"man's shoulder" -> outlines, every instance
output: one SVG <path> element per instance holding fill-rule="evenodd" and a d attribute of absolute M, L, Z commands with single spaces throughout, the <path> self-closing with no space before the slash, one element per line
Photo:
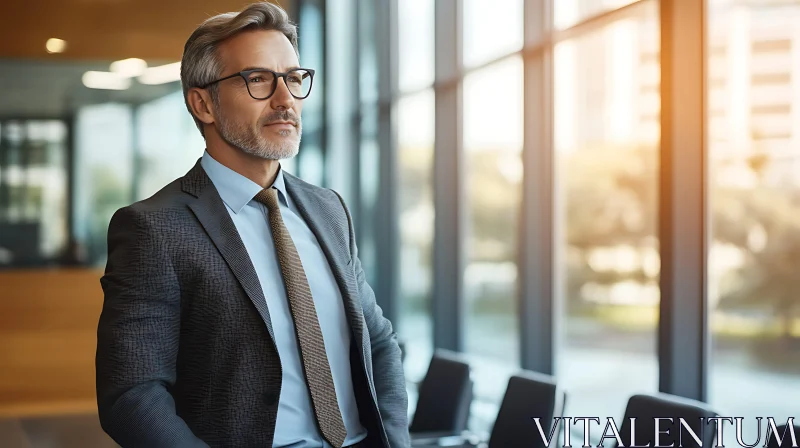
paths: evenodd
<path fill-rule="evenodd" d="M 165 186 L 149 197 L 135 202 L 129 206 L 132 210 L 144 213 L 166 212 L 175 210 L 179 208 L 183 209 L 186 202 L 187 196 L 182 190 L 181 182 L 183 178 L 179 178 Z"/>
<path fill-rule="evenodd" d="M 181 179 L 179 178 L 164 187 L 149 197 L 135 202 L 121 208 L 116 211 L 115 216 L 119 220 L 131 220 L 140 224 L 149 224 L 148 227 L 154 225 L 163 229 L 169 228 L 170 224 L 188 212 L 188 207 L 186 207 L 187 196 L 182 190 L 181 183 Z"/>

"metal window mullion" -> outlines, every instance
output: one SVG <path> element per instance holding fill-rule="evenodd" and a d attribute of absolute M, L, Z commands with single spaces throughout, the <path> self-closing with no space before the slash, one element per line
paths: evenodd
<path fill-rule="evenodd" d="M 556 327 L 554 271 L 555 240 L 554 235 L 554 177 L 552 48 L 548 47 L 534 54 L 524 52 L 524 136 L 522 157 L 523 171 L 521 214 L 518 250 L 518 303 L 520 332 L 521 364 L 523 368 L 549 374 L 554 374 L 554 344 Z M 526 48 L 547 40 L 551 29 L 552 0 L 530 0 L 525 2 L 524 23 Z"/>
<path fill-rule="evenodd" d="M 363 106 L 360 93 L 360 83 L 361 49 L 359 43 L 362 38 L 362 22 L 365 14 L 370 12 L 361 7 L 358 0 L 354 0 L 355 7 L 353 11 L 354 21 L 354 31 L 351 35 L 352 39 L 349 43 L 352 49 L 352 63 L 350 67 L 351 75 L 348 79 L 354 98 L 353 107 L 349 113 L 348 125 L 351 136 L 351 153 L 349 170 L 351 174 L 350 179 L 351 200 L 350 211 L 355 223 L 363 223 L 365 214 L 361 186 L 361 143 L 362 139 L 361 124 Z M 356 227 L 358 241 L 361 237 L 362 225 Z"/>
<path fill-rule="evenodd" d="M 325 121 L 328 140 L 324 161 L 326 186 L 338 190 L 348 204 L 354 203 L 354 199 L 351 180 L 354 173 L 352 172 L 354 139 L 350 116 L 358 108 L 356 93 L 353 89 L 351 68 L 353 64 L 346 64 L 354 59 L 353 47 L 351 44 L 358 34 L 353 29 L 355 17 L 351 14 L 356 0 L 341 0 L 337 2 L 325 2 L 326 43 L 325 50 L 326 57 L 325 66 L 329 83 L 326 89 Z"/>
<path fill-rule="evenodd" d="M 397 0 L 390 0 L 379 4 L 384 7 L 375 7 L 375 36 L 377 44 L 378 64 L 378 87 L 379 91 L 378 108 L 378 144 L 380 149 L 379 160 L 379 181 L 377 201 L 374 214 L 376 254 L 377 261 L 375 289 L 377 302 L 382 308 L 385 316 L 395 322 L 399 315 L 399 291 L 398 276 L 400 247 L 399 242 L 399 213 L 397 197 L 398 174 L 397 151 L 397 141 L 393 124 L 393 104 L 397 95 L 397 22 Z"/>
<path fill-rule="evenodd" d="M 432 303 L 434 347 L 462 351 L 464 347 L 464 305 L 463 282 L 465 261 L 464 252 L 464 209 L 463 166 L 461 82 L 435 89 L 435 143 L 433 177 L 435 217 L 433 251 L 433 286 Z M 436 0 L 435 5 L 435 80 L 451 79 L 461 71 L 461 19 L 460 0 Z"/>
<path fill-rule="evenodd" d="M 355 162 L 353 181 L 358 210 L 353 216 L 356 223 L 356 237 L 363 264 L 369 268 L 365 270 L 367 280 L 374 288 L 378 285 L 375 277 L 379 262 L 376 244 L 375 230 L 376 203 L 374 199 L 369 199 L 378 194 L 377 185 L 375 191 L 365 191 L 364 180 L 368 173 L 376 171 L 380 168 L 378 164 L 366 166 L 367 161 L 363 156 L 364 146 L 367 139 L 374 139 L 377 146 L 377 100 L 365 94 L 362 84 L 362 67 L 366 64 L 365 55 L 372 54 L 377 58 L 377 48 L 366 49 L 361 46 L 367 42 L 372 43 L 376 42 L 375 18 L 377 13 L 375 9 L 376 5 L 370 0 L 357 0 L 358 7 L 356 12 L 357 20 L 356 28 L 358 35 L 356 42 L 356 63 L 354 69 L 358 74 L 358 82 L 356 86 L 359 107 L 352 118 L 358 122 L 353 124 L 358 143 L 354 156 Z M 367 118 L 374 119 L 374 134 L 366 135 L 364 123 Z M 378 68 L 378 61 L 367 59 L 374 63 L 373 69 L 377 72 Z M 378 86 L 376 81 L 374 87 L 376 96 Z"/>
<path fill-rule="evenodd" d="M 661 290 L 658 349 L 659 359 L 659 391 L 700 400 L 707 399 L 708 310 L 706 296 L 707 227 L 706 152 L 704 137 L 705 94 L 704 17 L 705 1 L 691 0 L 660 0 L 661 31 L 661 125 L 659 229 L 661 264 L 660 286 Z"/>

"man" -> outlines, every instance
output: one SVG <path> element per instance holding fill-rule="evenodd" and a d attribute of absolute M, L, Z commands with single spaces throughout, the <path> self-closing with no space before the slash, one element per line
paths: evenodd
<path fill-rule="evenodd" d="M 358 259 L 352 221 L 343 200 L 333 191 L 313 186 L 281 170 L 279 160 L 296 155 L 301 135 L 300 109 L 312 86 L 314 70 L 299 68 L 296 29 L 282 9 L 269 3 L 256 3 L 239 13 L 221 14 L 204 22 L 187 40 L 182 61 L 181 75 L 186 103 L 206 141 L 207 150 L 191 171 L 148 199 L 118 210 L 111 220 L 108 236 L 109 258 L 101 283 L 106 297 L 98 327 L 97 388 L 99 414 L 103 429 L 123 447 L 409 447 L 407 400 L 398 344 L 389 321 L 383 317 Z"/>

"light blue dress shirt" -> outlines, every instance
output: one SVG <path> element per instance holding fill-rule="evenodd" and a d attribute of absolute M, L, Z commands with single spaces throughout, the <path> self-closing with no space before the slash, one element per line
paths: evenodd
<path fill-rule="evenodd" d="M 200 163 L 222 198 L 242 240 L 258 277 L 267 303 L 283 374 L 273 446 L 290 448 L 331 447 L 324 440 L 317 427 L 309 393 L 305 380 L 293 323 L 265 206 L 252 198 L 263 188 L 249 179 L 221 164 L 205 152 Z M 272 187 L 278 190 L 281 215 L 300 256 L 314 301 L 336 390 L 338 402 L 347 431 L 346 446 L 359 442 L 366 437 L 366 429 L 360 424 L 351 375 L 350 356 L 351 337 L 340 290 L 326 258 L 315 236 L 298 213 L 286 191 L 283 174 L 280 169 Z"/>

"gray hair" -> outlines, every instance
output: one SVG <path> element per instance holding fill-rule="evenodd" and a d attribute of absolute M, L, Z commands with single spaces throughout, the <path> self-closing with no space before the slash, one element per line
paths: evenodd
<path fill-rule="evenodd" d="M 198 128 L 204 136 L 203 123 L 195 117 L 188 101 L 188 89 L 205 85 L 221 76 L 224 68 L 217 52 L 218 45 L 223 41 L 240 33 L 251 30 L 278 30 L 287 37 L 298 54 L 297 26 L 290 21 L 287 13 L 278 5 L 266 2 L 258 2 L 250 5 L 240 12 L 230 12 L 217 15 L 206 20 L 194 31 L 185 44 L 181 65 L 181 78 L 183 93 L 187 109 L 191 113 Z M 217 104 L 218 94 L 217 84 L 209 87 L 213 102 Z"/>

